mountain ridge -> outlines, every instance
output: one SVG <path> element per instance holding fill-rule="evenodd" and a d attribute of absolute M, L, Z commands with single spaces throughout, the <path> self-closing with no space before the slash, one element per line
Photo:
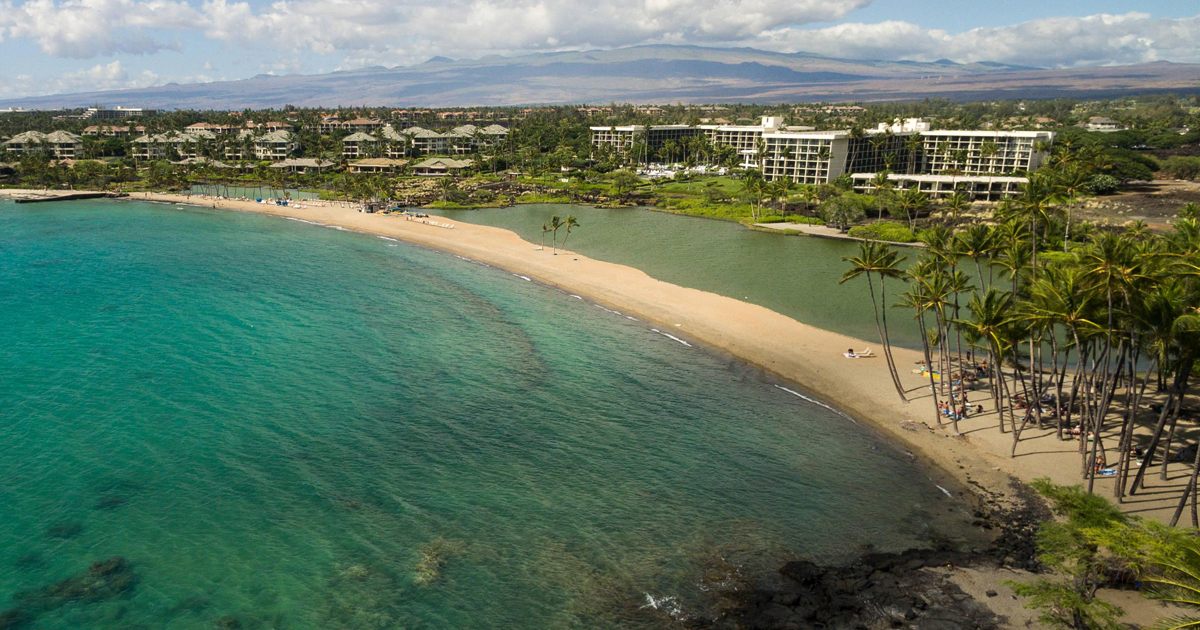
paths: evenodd
<path fill-rule="evenodd" d="M 746 48 L 718 48 L 690 45 L 650 44 L 603 50 L 539 52 L 510 57 L 496 55 L 454 60 L 439 55 L 417 65 L 390 68 L 378 66 L 322 74 L 260 75 L 245 79 L 199 84 L 171 84 L 148 88 L 38 96 L 0 100 L 0 106 L 39 108 L 86 107 L 99 102 L 165 109 L 234 109 L 297 106 L 396 106 L 441 107 L 471 105 L 595 104 L 618 102 L 741 102 L 780 103 L 785 102 L 910 100 L 933 97 L 969 100 L 998 98 L 1103 97 L 1154 91 L 1200 91 L 1200 65 L 1162 62 L 1069 69 L 1047 69 L 992 62 L 959 63 L 951 61 L 857 60 L 828 57 L 805 52 L 785 53 Z"/>

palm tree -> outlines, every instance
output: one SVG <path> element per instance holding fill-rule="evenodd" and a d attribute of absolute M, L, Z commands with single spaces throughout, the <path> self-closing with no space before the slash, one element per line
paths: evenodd
<path fill-rule="evenodd" d="M 905 139 L 905 148 L 908 153 L 909 161 L 908 174 L 914 174 L 918 172 L 916 165 L 916 160 L 919 154 L 923 151 L 924 145 L 924 137 L 919 133 L 914 133 Z"/>
<path fill-rule="evenodd" d="M 1069 251 L 1071 221 L 1071 211 L 1080 194 L 1086 191 L 1091 181 L 1091 174 L 1083 168 L 1069 168 L 1059 176 L 1056 183 L 1058 188 L 1067 200 L 1066 207 L 1064 235 L 1064 252 Z"/>
<path fill-rule="evenodd" d="M 549 223 L 549 227 L 552 234 L 552 243 L 553 253 L 557 255 L 557 242 L 556 240 L 557 230 L 562 228 L 564 224 L 563 223 L 558 215 L 552 215 Z"/>
<path fill-rule="evenodd" d="M 910 230 L 915 229 L 915 221 L 918 214 L 927 207 L 929 203 L 928 196 L 922 192 L 915 186 L 906 189 L 901 193 L 897 204 L 903 209 L 908 219 Z"/>
<path fill-rule="evenodd" d="M 562 224 L 566 231 L 563 243 L 563 247 L 565 248 L 568 239 L 571 232 L 572 227 L 579 227 L 580 225 L 574 215 L 568 215 L 566 219 Z"/>
<path fill-rule="evenodd" d="M 889 178 L 890 172 L 886 169 L 875 174 L 871 181 L 872 185 L 872 190 L 877 208 L 878 221 L 882 221 L 883 209 L 883 199 L 885 195 L 891 188 L 891 182 Z"/>
<path fill-rule="evenodd" d="M 971 297 L 966 307 L 972 318 L 964 320 L 956 320 L 957 324 L 967 329 L 984 341 L 989 355 L 988 363 L 993 371 L 990 381 L 994 405 L 998 413 L 1000 431 L 1004 433 L 1004 417 L 1002 400 L 1006 400 L 1005 383 L 1001 362 L 1008 347 L 1006 343 L 1007 329 L 1011 321 L 1013 296 L 1010 292 L 989 288 L 982 297 L 977 293 Z"/>
<path fill-rule="evenodd" d="M 953 225 L 957 225 L 959 220 L 959 216 L 962 211 L 971 205 L 970 199 L 965 191 L 957 190 L 947 198 L 943 203 L 945 209 L 951 211 L 953 219 Z"/>
<path fill-rule="evenodd" d="M 852 264 L 839 281 L 840 284 L 864 274 L 867 278 L 878 330 L 891 376 L 898 394 L 904 402 L 908 402 L 904 389 L 900 382 L 897 370 L 892 355 L 886 320 L 887 301 L 886 294 L 886 278 L 892 278 L 904 281 L 904 275 L 898 266 L 903 261 L 889 245 L 875 241 L 861 241 L 859 245 L 859 255 L 851 257 L 843 257 L 844 261 Z M 877 300 L 872 279 L 872 273 L 879 276 L 881 286 L 879 299 Z M 880 304 L 881 300 L 884 306 L 881 313 Z"/>
<path fill-rule="evenodd" d="M 545 234 L 551 230 L 551 229 L 545 221 L 542 226 L 541 233 L 541 240 L 540 249 L 544 251 L 544 238 Z"/>

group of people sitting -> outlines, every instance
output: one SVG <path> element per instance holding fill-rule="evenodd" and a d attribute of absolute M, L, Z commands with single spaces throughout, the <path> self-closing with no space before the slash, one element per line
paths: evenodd
<path fill-rule="evenodd" d="M 953 420 L 962 420 L 968 417 L 968 413 L 983 413 L 984 409 L 982 405 L 969 405 L 964 394 L 961 404 L 956 407 L 950 403 L 944 401 L 938 403 L 938 411 L 944 416 Z"/>

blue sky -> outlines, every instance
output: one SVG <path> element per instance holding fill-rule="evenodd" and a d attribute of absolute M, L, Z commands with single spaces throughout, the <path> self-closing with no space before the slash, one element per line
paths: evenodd
<path fill-rule="evenodd" d="M 258 74 L 316 73 L 374 65 L 407 65 L 438 55 L 456 58 L 582 48 L 601 48 L 650 43 L 683 43 L 718 46 L 748 46 L 788 52 L 803 51 L 850 58 L 976 61 L 994 61 L 1044 67 L 1072 67 L 1163 60 L 1200 63 L 1200 4 L 1181 1 L 1120 2 L 1105 0 L 1016 0 L 986 2 L 881 0 L 404 0 L 0 0 L 0 98 L 242 78 Z"/>

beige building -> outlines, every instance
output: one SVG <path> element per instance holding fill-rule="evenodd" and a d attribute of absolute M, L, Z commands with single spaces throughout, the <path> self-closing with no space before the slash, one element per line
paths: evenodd
<path fill-rule="evenodd" d="M 364 132 L 357 132 L 343 138 L 342 143 L 343 149 L 342 153 L 344 158 L 351 159 L 355 159 L 369 157 L 375 154 L 379 146 L 379 140 L 374 136 Z"/>
<path fill-rule="evenodd" d="M 254 144 L 255 158 L 261 160 L 277 161 L 287 159 L 300 147 L 292 132 L 281 130 L 269 133 L 255 139 Z"/>
<path fill-rule="evenodd" d="M 3 143 L 3 149 L 13 153 L 24 153 L 38 151 L 45 151 L 56 159 L 79 159 L 83 157 L 83 146 L 81 137 L 69 132 L 60 130 L 46 134 L 36 131 L 29 131 L 18 134 Z"/>

